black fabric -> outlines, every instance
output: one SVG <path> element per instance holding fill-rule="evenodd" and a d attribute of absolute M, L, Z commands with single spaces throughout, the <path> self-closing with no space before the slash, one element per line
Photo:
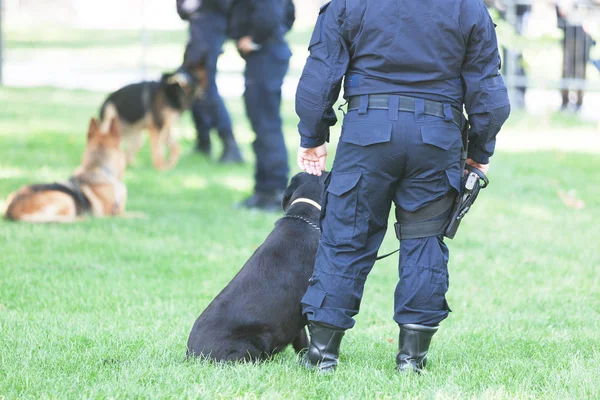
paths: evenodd
<path fill-rule="evenodd" d="M 81 190 L 78 181 L 73 177 L 66 183 L 61 183 L 39 184 L 31 185 L 30 189 L 33 193 L 37 193 L 47 191 L 58 191 L 70 195 L 73 199 L 75 203 L 77 216 L 83 215 L 91 212 L 92 208 L 91 203 Z"/>
<path fill-rule="evenodd" d="M 286 12 L 285 16 L 285 20 L 284 23 L 288 30 L 291 30 L 295 21 L 295 6 L 292 0 L 287 0 L 287 6 L 285 12 Z"/>

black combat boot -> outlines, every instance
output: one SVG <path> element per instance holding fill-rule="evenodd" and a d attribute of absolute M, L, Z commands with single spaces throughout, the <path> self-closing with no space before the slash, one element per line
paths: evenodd
<path fill-rule="evenodd" d="M 210 156 L 211 150 L 211 143 L 210 141 L 206 142 L 208 141 L 197 140 L 193 150 L 208 157 Z"/>
<path fill-rule="evenodd" d="M 251 196 L 237 205 L 238 209 L 239 208 L 255 209 L 268 212 L 282 212 L 282 203 L 283 195 L 281 191 L 271 190 L 273 191 L 257 191 Z"/>
<path fill-rule="evenodd" d="M 310 343 L 309 347 L 301 361 L 301 364 L 310 369 L 316 369 L 320 372 L 325 373 L 333 372 L 337 366 L 338 362 L 340 344 L 345 333 L 345 331 L 330 325 L 321 323 L 309 322 L 308 326 L 310 334 Z"/>
<path fill-rule="evenodd" d="M 396 358 L 396 369 L 401 372 L 412 371 L 419 373 L 423 370 L 426 365 L 427 359 L 427 354 L 432 337 L 438 330 L 438 326 L 432 327 L 415 324 L 400 325 L 399 344 L 399 352 Z"/>
<path fill-rule="evenodd" d="M 219 163 L 224 164 L 240 164 L 244 162 L 241 152 L 234 138 L 230 137 L 223 141 L 223 152 L 219 160 Z"/>

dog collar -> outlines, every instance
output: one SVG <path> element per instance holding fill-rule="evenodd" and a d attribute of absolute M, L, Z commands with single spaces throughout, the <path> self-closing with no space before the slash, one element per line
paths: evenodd
<path fill-rule="evenodd" d="M 312 222 L 304 217 L 297 215 L 285 215 L 281 218 L 284 219 L 294 219 L 302 221 L 306 223 L 316 230 L 316 231 L 320 232 L 320 226 Z"/>
<path fill-rule="evenodd" d="M 320 212 L 322 209 L 322 207 L 316 202 L 310 199 L 306 198 L 298 198 L 291 203 L 291 205 L 293 205 L 297 203 L 306 203 L 311 205 L 318 209 Z"/>

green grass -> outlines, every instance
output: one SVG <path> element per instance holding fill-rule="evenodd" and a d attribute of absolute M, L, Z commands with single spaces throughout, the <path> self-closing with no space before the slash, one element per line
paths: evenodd
<path fill-rule="evenodd" d="M 196 317 L 234 275 L 270 231 L 277 216 L 234 209 L 230 206 L 250 192 L 252 185 L 252 166 L 224 167 L 191 153 L 192 128 L 187 115 L 181 123 L 183 158 L 174 172 L 158 173 L 151 168 L 147 146 L 139 156 L 138 165 L 127 172 L 130 210 L 145 212 L 147 220 L 97 219 L 71 225 L 34 226 L 0 221 L 0 398 L 260 398 L 583 399 L 600 398 L 598 379 L 600 312 L 599 244 L 600 187 L 597 183 L 598 156 L 557 152 L 496 154 L 490 176 L 492 183 L 463 224 L 459 237 L 451 242 L 451 287 L 447 297 L 454 312 L 442 325 L 432 344 L 429 373 L 423 376 L 398 376 L 393 370 L 398 331 L 392 319 L 393 292 L 397 277 L 396 262 L 391 258 L 377 264 L 369 278 L 356 328 L 348 332 L 342 346 L 341 366 L 333 376 L 322 377 L 301 369 L 291 348 L 264 364 L 225 366 L 183 361 L 187 336 Z M 67 178 L 79 161 L 88 117 L 95 114 L 103 94 L 49 89 L 0 89 L 0 200 L 23 184 Z M 246 158 L 251 159 L 251 136 L 240 101 L 229 102 Z M 284 103 L 286 132 L 291 155 L 297 142 L 292 104 Z M 580 211 L 565 207 L 556 191 L 574 189 L 587 206 Z M 398 244 L 390 231 L 381 251 L 391 250 Z"/>
<path fill-rule="evenodd" d="M 84 49 L 92 47 L 121 47 L 141 44 L 145 35 L 150 44 L 167 44 L 178 45 L 185 42 L 188 38 L 188 30 L 148 30 L 144 33 L 140 30 L 69 29 L 59 28 L 54 29 L 22 30 L 10 29 L 5 32 L 5 44 L 7 48 L 28 49 L 44 49 L 53 48 L 76 49 Z M 311 32 L 299 29 L 295 29 L 288 34 L 288 39 L 291 43 L 308 45 L 307 41 Z"/>

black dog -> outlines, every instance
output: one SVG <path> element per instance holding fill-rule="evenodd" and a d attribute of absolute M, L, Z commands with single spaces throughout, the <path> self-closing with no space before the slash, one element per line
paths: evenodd
<path fill-rule="evenodd" d="M 106 131 L 112 119 L 118 117 L 121 124 L 120 130 L 123 138 L 128 163 L 132 163 L 135 155 L 143 143 L 143 130 L 147 129 L 150 134 L 153 165 L 158 169 L 172 168 L 177 163 L 180 152 L 179 146 L 172 135 L 172 129 L 182 112 L 189 108 L 192 102 L 204 93 L 206 82 L 206 77 L 203 67 L 188 69 L 182 67 L 174 73 L 163 74 L 161 81 L 150 81 L 131 84 L 111 93 L 100 108 L 101 130 Z M 163 145 L 169 145 L 169 162 L 165 161 Z"/>
<path fill-rule="evenodd" d="M 301 173 L 293 177 L 284 194 L 282 205 L 286 215 L 277 221 L 274 229 L 234 278 L 209 305 L 196 321 L 189 336 L 186 355 L 204 357 L 217 361 L 261 361 L 283 350 L 291 343 L 297 352 L 309 346 L 305 328 L 307 321 L 302 315 L 300 300 L 308 286 L 308 280 L 312 274 L 320 235 L 319 224 L 321 198 L 327 173 L 319 177 Z"/>

